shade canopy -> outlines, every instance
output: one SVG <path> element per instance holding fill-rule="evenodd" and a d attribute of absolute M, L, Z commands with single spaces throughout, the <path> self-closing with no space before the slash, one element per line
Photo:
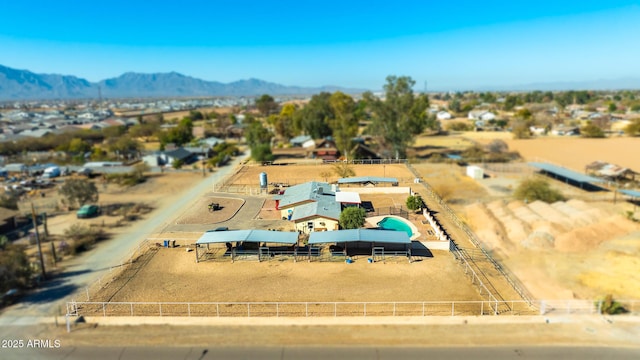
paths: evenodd
<path fill-rule="evenodd" d="M 311 232 L 309 240 L 309 244 L 337 243 L 354 242 L 368 242 L 385 243 L 410 244 L 411 241 L 407 233 L 403 231 L 367 229 L 352 229 L 350 230 L 342 230 L 319 232 Z"/>
<path fill-rule="evenodd" d="M 298 233 L 296 232 L 270 231 L 266 230 L 234 230 L 230 231 L 216 231 L 206 232 L 197 240 L 196 244 L 202 244 L 221 243 L 241 241 L 242 242 L 254 242 L 296 244 L 298 240 Z"/>

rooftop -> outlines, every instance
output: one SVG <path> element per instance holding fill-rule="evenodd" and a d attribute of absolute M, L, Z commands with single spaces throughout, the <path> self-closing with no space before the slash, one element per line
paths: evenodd
<path fill-rule="evenodd" d="M 296 232 L 270 231 L 266 230 L 233 230 L 229 231 L 222 231 L 206 232 L 197 240 L 196 244 L 200 244 L 221 243 L 241 241 L 248 242 L 254 242 L 296 244 L 298 240 L 298 233 Z"/>
<path fill-rule="evenodd" d="M 366 229 L 353 229 L 349 230 L 341 230 L 321 232 L 311 232 L 309 240 L 309 244 L 334 243 L 354 242 L 361 241 L 366 242 L 387 243 L 408 244 L 412 243 L 407 233 L 402 231 Z"/>

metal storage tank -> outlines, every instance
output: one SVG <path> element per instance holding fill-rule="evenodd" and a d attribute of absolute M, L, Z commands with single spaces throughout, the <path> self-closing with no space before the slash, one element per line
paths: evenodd
<path fill-rule="evenodd" d="M 267 174 L 266 172 L 262 172 L 259 174 L 260 186 L 262 188 L 267 188 L 268 184 Z"/>

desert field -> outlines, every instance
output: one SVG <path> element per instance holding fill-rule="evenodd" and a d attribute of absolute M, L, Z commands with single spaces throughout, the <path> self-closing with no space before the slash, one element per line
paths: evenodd
<path fill-rule="evenodd" d="M 333 171 L 333 166 L 329 164 L 321 164 L 317 165 L 284 165 L 262 166 L 245 166 L 234 176 L 229 180 L 235 185 L 246 185 L 259 187 L 259 174 L 263 172 L 267 174 L 268 182 L 283 183 L 291 185 L 299 184 L 310 181 L 319 181 L 336 182 L 339 178 Z M 397 178 L 401 186 L 405 186 L 413 183 L 414 177 L 404 164 L 387 164 L 385 165 L 352 165 L 356 177 L 361 176 L 392 177 Z"/>
<path fill-rule="evenodd" d="M 555 137 L 549 136 L 523 140 L 518 140 L 510 138 L 503 139 L 508 145 L 510 150 L 519 152 L 526 161 L 532 161 L 549 162 L 584 173 L 585 166 L 595 161 L 604 161 L 640 171 L 640 157 L 634 149 L 640 149 L 640 138 L 626 137 L 616 137 L 600 139 L 589 139 L 577 137 Z M 493 137 L 475 139 L 481 143 L 489 143 Z M 484 136 L 504 133 L 486 132 Z M 465 133 L 466 136 L 474 133 Z M 498 138 L 503 138 L 498 134 Z"/>
<path fill-rule="evenodd" d="M 153 249 L 139 261 L 139 267 L 135 264 L 117 279 L 99 292 L 96 298 L 103 301 L 144 302 L 154 301 L 199 302 L 332 302 L 397 301 L 482 300 L 475 288 L 466 278 L 462 268 L 448 252 L 433 251 L 433 257 L 424 257 L 414 263 L 408 263 L 405 258 L 391 258 L 386 262 L 367 263 L 366 258 L 347 265 L 344 261 L 334 262 L 310 262 L 276 258 L 269 261 L 240 260 L 232 263 L 228 260 L 196 262 L 194 252 L 186 252 L 184 247 Z"/>

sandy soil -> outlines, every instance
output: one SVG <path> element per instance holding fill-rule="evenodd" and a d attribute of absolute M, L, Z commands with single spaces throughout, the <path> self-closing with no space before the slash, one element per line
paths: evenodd
<path fill-rule="evenodd" d="M 462 269 L 448 252 L 433 251 L 434 257 L 411 263 L 403 259 L 391 259 L 386 263 L 378 262 L 371 264 L 363 259 L 350 264 L 342 262 L 312 262 L 302 261 L 294 263 L 291 259 L 279 259 L 263 262 L 249 260 L 232 263 L 228 260 L 195 263 L 195 252 L 186 252 L 184 248 L 152 250 L 148 258 L 141 259 L 147 264 L 139 267 L 134 266 L 100 293 L 98 299 L 116 301 L 165 301 L 218 302 L 248 301 L 252 302 L 335 301 L 418 301 L 450 299 L 467 300 L 480 300 L 479 294 L 466 279 Z"/>
<path fill-rule="evenodd" d="M 592 299 L 611 294 L 618 298 L 640 298 L 640 278 L 636 270 L 640 264 L 636 256 L 640 251 L 640 226 L 624 218 L 611 204 L 587 203 L 575 200 L 550 204 L 539 202 L 527 204 L 517 201 L 511 202 L 495 201 L 487 204 L 479 203 L 467 206 L 466 214 L 478 236 L 489 250 L 514 272 L 536 298 L 545 299 L 566 299 L 571 298 Z"/>
<path fill-rule="evenodd" d="M 233 217 L 244 203 L 244 200 L 235 198 L 221 197 L 205 197 L 198 199 L 190 211 L 180 217 L 176 222 L 178 224 L 213 224 L 227 221 Z M 211 203 L 218 203 L 221 207 L 221 209 L 213 212 L 208 211 L 208 205 Z"/>
<path fill-rule="evenodd" d="M 505 139 L 510 150 L 519 152 L 522 157 L 528 161 L 545 161 L 583 172 L 586 165 L 598 160 L 612 163 L 640 171 L 640 158 L 631 149 L 640 149 L 640 138 L 622 137 L 617 137 L 601 139 L 588 139 L 576 137 L 541 137 L 539 138 L 523 140 Z M 488 143 L 492 139 L 477 139 L 482 143 Z"/>
<path fill-rule="evenodd" d="M 245 166 L 241 170 L 231 181 L 236 185 L 246 185 L 259 187 L 259 174 L 263 172 L 267 173 L 268 182 L 285 183 L 285 184 L 294 185 L 310 181 L 322 181 L 335 182 L 339 178 L 334 174 L 332 165 L 326 164 L 320 165 L 295 165 L 273 166 Z M 354 165 L 352 166 L 357 176 L 395 177 L 401 182 L 405 184 L 411 184 L 413 181 L 413 174 L 402 164 L 391 164 L 389 165 Z M 329 174 L 326 177 L 322 176 L 325 171 Z"/>

